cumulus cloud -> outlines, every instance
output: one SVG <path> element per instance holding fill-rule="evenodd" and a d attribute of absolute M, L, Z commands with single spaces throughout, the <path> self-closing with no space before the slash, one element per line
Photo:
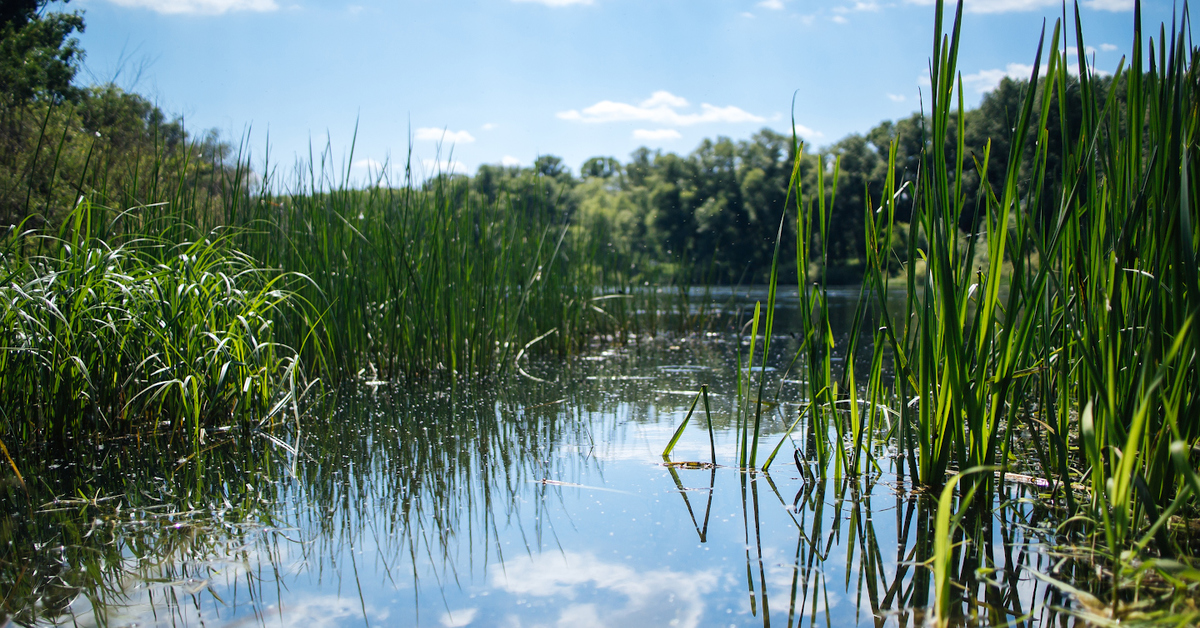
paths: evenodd
<path fill-rule="evenodd" d="M 814 142 L 824 137 L 823 133 L 812 129 L 803 125 L 797 124 L 793 127 L 796 135 L 804 139 Z"/>
<path fill-rule="evenodd" d="M 902 102 L 906 101 L 906 96 L 901 94 L 886 93 L 887 98 L 894 102 Z"/>
<path fill-rule="evenodd" d="M 760 2 L 759 1 L 758 6 L 768 9 L 775 10 L 782 10 L 785 8 L 782 0 L 764 0 Z"/>
<path fill-rule="evenodd" d="M 657 91 L 648 99 L 636 105 L 627 103 L 604 100 L 582 110 L 570 110 L 557 113 L 557 117 L 565 120 L 589 123 L 624 122 L 647 122 L 671 126 L 685 126 L 702 123 L 730 123 L 761 122 L 766 119 L 734 106 L 719 107 L 706 103 L 701 104 L 699 113 L 685 113 L 678 110 L 689 107 L 688 100 L 665 91 Z"/>
<path fill-rule="evenodd" d="M 494 123 L 489 123 L 481 124 L 481 128 L 486 131 L 494 130 L 498 125 Z"/>
<path fill-rule="evenodd" d="M 1032 75 L 1033 65 L 1010 63 L 1003 69 L 990 69 L 963 75 L 962 80 L 964 88 L 970 87 L 981 93 L 991 91 L 1006 77 L 1014 79 L 1027 79 Z"/>
<path fill-rule="evenodd" d="M 422 141 L 432 141 L 445 142 L 453 144 L 462 144 L 474 142 L 475 138 L 467 131 L 451 131 L 444 129 L 425 127 L 427 128 L 418 128 L 415 133 L 415 139 Z"/>
<path fill-rule="evenodd" d="M 515 157 L 508 155 L 502 157 L 500 162 L 502 166 L 509 167 L 518 167 L 522 165 L 521 160 Z"/>
<path fill-rule="evenodd" d="M 1023 80 L 1027 81 L 1032 77 L 1033 65 L 1018 63 L 1009 63 L 1002 69 L 986 69 L 960 76 L 965 90 L 973 89 L 978 93 L 986 93 L 996 88 L 1002 80 L 1006 77 L 1016 80 Z M 930 78 L 927 74 L 919 77 L 917 82 L 920 87 L 927 88 L 931 86 Z M 1077 63 L 1070 63 L 1065 66 L 1067 71 L 1071 76 L 1078 76 L 1079 68 Z M 1095 76 L 1110 76 L 1111 72 L 1089 67 L 1089 72 Z M 1044 77 L 1048 69 L 1047 64 L 1041 64 L 1039 71 L 1039 77 Z"/>
<path fill-rule="evenodd" d="M 1102 43 L 1099 47 L 1100 51 L 1111 52 L 1115 51 L 1119 48 L 1117 46 L 1109 43 Z"/>
<path fill-rule="evenodd" d="M 526 557 L 489 568 L 491 586 L 517 596 L 555 597 L 561 610 L 556 623 L 560 626 L 615 626 L 626 625 L 695 627 L 703 623 L 706 594 L 716 588 L 719 573 L 715 571 L 677 572 L 666 569 L 654 570 L 636 570 L 626 565 L 603 561 L 590 554 L 563 552 Z"/>
<path fill-rule="evenodd" d="M 640 106 L 649 108 L 660 107 L 678 108 L 687 107 L 689 103 L 686 99 L 672 94 L 664 90 L 660 90 L 652 94 L 650 98 L 642 102 Z"/>
<path fill-rule="evenodd" d="M 267 12 L 277 10 L 280 6 L 273 0 L 108 0 L 113 3 L 124 7 L 149 9 L 159 13 L 168 14 L 193 14 L 216 15 L 239 11 Z"/>
<path fill-rule="evenodd" d="M 552 7 L 557 7 L 573 5 L 588 5 L 592 4 L 592 0 L 512 0 L 515 2 L 529 2 L 541 4 Z"/>
<path fill-rule="evenodd" d="M 643 129 L 638 129 L 633 131 L 633 138 L 636 139 L 650 141 L 661 141 L 681 139 L 682 135 L 677 131 L 673 129 L 655 129 L 651 130 Z"/>

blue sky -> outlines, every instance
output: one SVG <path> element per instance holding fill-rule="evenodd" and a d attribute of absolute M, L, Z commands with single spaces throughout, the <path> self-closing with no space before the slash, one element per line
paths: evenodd
<path fill-rule="evenodd" d="M 799 132 L 817 147 L 917 110 L 932 49 L 933 0 L 391 0 L 74 0 L 66 8 L 84 8 L 88 31 L 80 37 L 87 52 L 83 82 L 112 80 L 149 96 L 168 112 L 183 115 L 190 130 L 216 128 L 229 139 L 248 132 L 259 160 L 269 139 L 272 162 L 285 164 L 330 140 L 336 161 L 347 160 L 356 122 L 358 129 L 352 163 L 357 177 L 385 162 L 403 163 L 411 144 L 416 168 L 429 171 L 438 163 L 472 174 L 480 163 L 530 163 L 540 154 L 558 155 L 575 171 L 590 156 L 614 156 L 624 161 L 639 145 L 687 154 L 705 137 L 747 138 L 762 127 L 788 132 L 793 109 Z M 960 62 L 968 105 L 1007 73 L 1028 75 L 1044 18 L 1050 29 L 1063 7 L 1055 0 L 968 0 Z M 1098 69 L 1111 71 L 1131 47 L 1133 0 L 1089 0 L 1081 7 L 1086 43 Z M 1148 26 L 1171 21 L 1171 2 L 1146 0 L 1142 12 Z"/>

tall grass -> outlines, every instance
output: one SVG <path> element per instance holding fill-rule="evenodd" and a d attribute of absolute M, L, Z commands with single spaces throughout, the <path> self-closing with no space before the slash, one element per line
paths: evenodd
<path fill-rule="evenodd" d="M 962 82 L 957 69 L 962 9 L 960 1 L 946 32 L 941 1 L 937 2 L 926 146 L 911 207 L 906 264 L 897 278 L 888 271 L 901 196 L 890 176 L 879 199 L 865 207 L 868 270 L 842 375 L 834 382 L 829 357 L 832 347 L 822 282 L 801 286 L 801 316 L 813 323 L 804 336 L 808 395 L 821 403 L 809 421 L 820 471 L 857 473 L 859 455 L 871 456 L 861 439 L 854 369 L 858 332 L 869 306 L 878 318 L 867 399 L 894 399 L 900 448 L 915 482 L 940 488 L 956 470 L 996 467 L 1002 472 L 964 475 L 954 481 L 978 508 L 987 509 L 1014 456 L 1019 433 L 1069 519 L 1099 534 L 1108 568 L 1118 575 L 1142 552 L 1178 557 L 1180 548 L 1165 531 L 1170 514 L 1197 507 L 1189 487 L 1200 437 L 1200 337 L 1193 328 L 1200 308 L 1196 195 L 1200 92 L 1200 51 L 1189 44 L 1190 17 L 1185 4 L 1180 23 L 1145 41 L 1139 4 L 1135 6 L 1134 50 L 1107 84 L 1089 64 L 1078 8 L 1074 15 L 1074 56 L 1068 53 L 1061 20 L 1039 41 L 1030 82 L 1007 155 L 965 153 Z M 829 232 L 822 181 L 813 199 L 797 193 L 800 268 Z M 998 189 L 984 183 L 978 199 L 965 197 L 962 181 L 971 159 L 981 173 L 996 159 L 1006 160 L 1006 179 Z M 1067 119 L 1070 91 L 1077 89 L 1083 105 L 1079 129 L 1059 124 L 1060 176 L 1049 177 L 1052 118 Z M 888 310 L 888 294 L 898 288 L 908 292 L 903 311 Z M 957 227 L 960 215 L 976 215 L 974 230 L 966 234 Z M 895 173 L 896 148 L 893 144 L 888 166 Z M 1021 161 L 1032 144 L 1033 164 Z M 1067 73 L 1072 61 L 1080 70 L 1077 78 Z M 841 443 L 855 453 L 843 457 Z"/>
<path fill-rule="evenodd" d="M 523 355 L 535 350 L 562 354 L 579 348 L 596 334 L 655 333 L 666 326 L 660 314 L 670 307 L 685 324 L 693 319 L 686 287 L 674 292 L 633 286 L 630 278 L 582 258 L 603 244 L 585 230 L 571 230 L 572 217 L 536 176 L 527 188 L 489 199 L 471 190 L 465 178 L 438 174 L 422 182 L 406 167 L 403 181 L 378 180 L 364 187 L 334 163 L 330 149 L 301 165 L 287 181 L 266 162 L 256 174 L 246 150 L 225 162 L 220 151 L 166 150 L 130 161 L 130 170 L 111 180 L 104 170 L 83 171 L 77 203 L 69 210 L 51 206 L 57 197 L 45 196 L 41 210 L 6 235 L 0 280 L 5 322 L 0 370 L 4 402 L 3 435 L 20 443 L 41 437 L 64 440 L 88 432 L 128 432 L 168 422 L 198 438 L 204 426 L 253 407 L 257 419 L 280 410 L 279 398 L 294 400 L 298 383 L 315 377 L 391 379 L 435 373 L 483 377 L 510 370 Z M 624 277 L 615 287 L 605 279 Z"/>
<path fill-rule="evenodd" d="M 284 274 L 263 269 L 229 246 L 228 236 L 216 231 L 187 242 L 150 238 L 150 225 L 139 238 L 98 238 L 114 221 L 137 220 L 134 210 L 115 216 L 84 201 L 68 215 L 59 235 L 11 228 L 0 249 L 0 399 L 0 434 L 25 442 L 44 439 L 64 441 L 97 434 L 169 432 L 200 445 L 205 427 L 245 420 L 264 422 L 290 408 L 305 380 L 293 350 L 277 343 L 272 320 L 276 313 L 296 306 Z"/>
<path fill-rule="evenodd" d="M 301 297 L 321 308 L 321 340 L 336 370 L 351 373 L 365 370 L 380 378 L 435 372 L 481 375 L 512 368 L 512 362 L 527 341 L 545 335 L 537 348 L 562 353 L 578 348 L 589 335 L 611 323 L 595 275 L 575 256 L 584 244 L 569 236 L 570 216 L 535 186 L 535 194 L 501 194 L 494 202 L 471 191 L 465 178 L 441 174 L 421 183 L 407 166 L 404 181 L 392 182 L 382 178 L 365 188 L 353 186 L 348 171 L 338 174 L 327 151 L 290 182 L 269 179 L 226 206 L 222 223 L 238 228 L 237 247 L 266 266 L 300 272 L 311 281 L 297 289 Z M 288 324 L 293 334 L 307 333 L 303 324 Z"/>

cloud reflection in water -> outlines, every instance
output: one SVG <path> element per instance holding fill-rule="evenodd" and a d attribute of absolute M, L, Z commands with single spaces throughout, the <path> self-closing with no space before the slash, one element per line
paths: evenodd
<path fill-rule="evenodd" d="M 715 570 L 682 572 L 665 569 L 640 571 L 623 564 L 602 561 L 590 553 L 563 552 L 542 554 L 494 565 L 489 568 L 490 585 L 516 596 L 558 597 L 567 598 L 562 604 L 555 625 L 582 628 L 595 626 L 652 625 L 688 628 L 699 626 L 705 610 L 705 594 L 716 588 L 719 573 Z M 514 626 L 525 626 L 518 617 L 509 616 L 509 623 Z"/>

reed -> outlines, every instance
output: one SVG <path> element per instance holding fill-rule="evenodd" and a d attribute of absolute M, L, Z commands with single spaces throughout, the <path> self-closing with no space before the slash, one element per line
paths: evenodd
<path fill-rule="evenodd" d="M 44 196 L 33 215 L 5 236 L 0 284 L 5 301 L 0 380 L 4 382 L 3 438 L 18 444 L 41 438 L 70 439 L 89 433 L 145 431 L 165 421 L 199 439 L 205 426 L 252 409 L 256 421 L 277 414 L 305 389 L 305 382 L 346 378 L 391 379 L 432 375 L 487 377 L 509 370 L 527 348 L 565 355 L 600 334 L 616 338 L 668 329 L 667 311 L 684 327 L 704 320 L 705 312 L 690 309 L 687 284 L 666 292 L 584 255 L 602 248 L 602 235 L 572 228 L 572 218 L 537 175 L 491 201 L 471 190 L 463 178 L 440 174 L 420 182 L 406 166 L 404 180 L 394 185 L 382 177 L 366 187 L 351 180 L 349 170 L 335 167 L 330 148 L 297 167 L 295 176 L 285 181 L 267 160 L 257 175 L 245 145 L 232 157 L 200 147 L 157 150 L 129 162 L 118 178 L 99 156 L 79 174 L 79 201 L 67 211 L 56 206 L 63 198 Z M 2 448 L 11 467 L 19 468 L 7 447 Z M 41 156 L 57 164 L 62 155 Z"/>
<path fill-rule="evenodd" d="M 1163 530 L 1170 514 L 1197 506 L 1189 484 L 1200 434 L 1200 371 L 1194 322 L 1200 307 L 1196 197 L 1199 51 L 1188 43 L 1190 20 L 1186 4 L 1179 24 L 1144 41 L 1140 3 L 1135 6 L 1134 49 L 1109 82 L 1090 68 L 1078 8 L 1074 12 L 1076 58 L 1069 57 L 1061 19 L 1039 42 L 1028 89 L 1007 155 L 965 155 L 962 87 L 956 66 L 963 4 L 959 2 L 949 32 L 944 32 L 942 2 L 937 2 L 926 147 L 911 207 L 907 259 L 899 278 L 888 271 L 900 194 L 890 176 L 877 204 L 865 206 L 869 265 L 863 287 L 879 320 L 867 397 L 878 399 L 888 378 L 900 420 L 898 438 L 915 482 L 941 488 L 956 469 L 997 467 L 1006 472 L 1015 454 L 1017 433 L 1027 439 L 1056 500 L 1100 537 L 1109 566 L 1117 576 L 1141 552 L 1178 557 L 1182 550 Z M 819 468 L 854 474 L 858 466 L 835 454 L 838 440 L 863 453 L 853 368 L 858 333 L 852 333 L 842 377 L 851 412 L 835 413 L 836 388 L 811 418 Z M 802 285 L 802 314 L 815 322 L 805 340 L 810 391 L 832 380 L 823 348 L 820 282 L 810 290 Z M 1079 128 L 1059 124 L 1061 186 L 1048 183 L 1051 118 L 1068 119 L 1069 92 L 1077 88 L 1082 102 Z M 970 159 L 981 172 L 995 159 L 1005 159 L 1007 175 L 999 189 L 984 183 L 977 199 L 965 197 L 962 182 Z M 955 475 L 952 483 L 986 510 L 1004 473 Z M 798 232 L 810 243 L 827 228 L 819 188 L 816 202 L 798 200 Z M 903 311 L 889 310 L 888 294 L 898 286 L 908 293 Z M 966 234 L 957 227 L 961 215 L 976 215 L 975 228 Z M 1072 60 L 1080 67 L 1078 78 L 1067 75 Z M 1118 586 L 1113 586 L 1112 606 L 1119 606 Z M 797 261 L 813 259 L 802 246 Z M 1082 503 L 1072 487 L 1084 487 Z M 895 145 L 888 166 L 895 172 Z"/>
<path fill-rule="evenodd" d="M 230 235 L 217 230 L 192 240 L 174 241 L 151 238 L 152 225 L 139 238 L 97 238 L 115 220 L 134 220 L 135 209 L 116 216 L 85 201 L 69 213 L 59 235 L 11 228 L 0 250 L 0 302 L 3 306 L 0 330 L 0 395 L 0 433 L 21 442 L 74 440 L 91 435 L 168 432 L 200 447 L 206 428 L 240 422 L 269 422 L 290 414 L 306 384 L 294 351 L 277 342 L 272 319 L 280 311 L 297 307 L 286 274 L 265 270 L 229 246 Z"/>
<path fill-rule="evenodd" d="M 365 188 L 353 185 L 348 172 L 334 169 L 327 149 L 319 159 L 303 164 L 303 175 L 288 182 L 267 178 L 254 194 L 247 192 L 226 207 L 223 223 L 238 228 L 237 247 L 266 266 L 298 271 L 311 281 L 297 290 L 304 299 L 321 307 L 321 333 L 334 369 L 345 374 L 366 371 L 384 379 L 435 373 L 485 376 L 509 369 L 524 343 L 539 336 L 538 350 L 561 355 L 582 347 L 594 334 L 658 333 L 657 315 L 680 299 L 686 304 L 686 289 L 661 304 L 658 289 L 643 289 L 586 256 L 602 246 L 600 238 L 572 227 L 572 216 L 550 197 L 540 178 L 532 175 L 525 190 L 504 191 L 492 201 L 470 189 L 465 178 L 442 175 L 418 182 L 407 165 L 403 182 L 381 178 Z M 294 343 L 305 328 L 302 321 L 285 325 Z"/>

